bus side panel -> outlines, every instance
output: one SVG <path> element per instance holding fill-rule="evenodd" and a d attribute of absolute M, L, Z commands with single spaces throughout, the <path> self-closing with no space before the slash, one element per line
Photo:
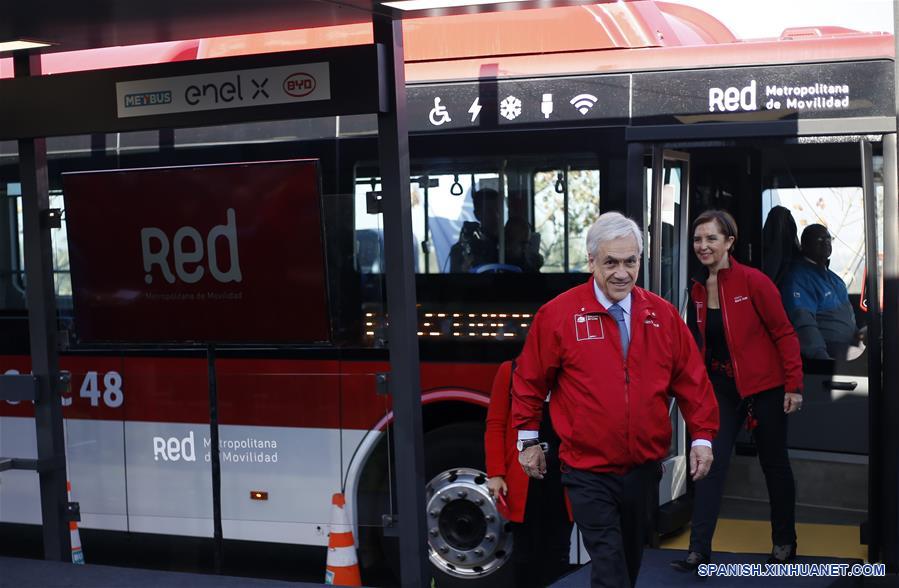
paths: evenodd
<path fill-rule="evenodd" d="M 103 420 L 65 419 L 67 473 L 72 486 L 72 500 L 79 503 L 82 527 L 123 531 L 128 530 L 127 515 L 127 498 L 125 480 L 125 441 L 123 421 Z"/>
<path fill-rule="evenodd" d="M 37 473 L 30 471 L 7 470 L 0 475 L 0 522 L 41 524 L 40 494 Z M 0 456 L 33 459 L 37 458 L 35 427 L 34 417 L 0 417 Z"/>

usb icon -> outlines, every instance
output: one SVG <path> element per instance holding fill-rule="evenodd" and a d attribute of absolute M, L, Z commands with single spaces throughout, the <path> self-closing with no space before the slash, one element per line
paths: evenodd
<path fill-rule="evenodd" d="M 541 111 L 543 114 L 545 119 L 548 119 L 550 115 L 553 111 L 553 107 L 552 94 L 550 93 L 542 94 Z"/>

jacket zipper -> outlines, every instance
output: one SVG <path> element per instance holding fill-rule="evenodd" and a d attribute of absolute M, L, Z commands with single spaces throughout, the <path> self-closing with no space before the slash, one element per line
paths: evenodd
<path fill-rule="evenodd" d="M 628 447 L 628 451 L 632 457 L 633 453 L 630 441 L 630 416 L 629 393 L 629 373 L 627 363 L 627 359 L 625 356 L 624 361 L 625 389 L 625 413 L 626 417 L 625 421 L 626 427 L 626 446 Z"/>
<path fill-rule="evenodd" d="M 725 331 L 725 335 L 729 350 L 731 362 L 734 370 L 734 379 L 737 384 L 741 381 L 739 374 L 738 364 L 735 352 L 731 351 L 734 348 L 732 343 L 728 318 L 728 315 L 725 308 L 726 304 L 726 298 L 723 285 L 719 274 L 718 282 L 719 298 L 719 304 L 721 308 Z M 739 386 L 737 386 L 738 390 L 739 393 Z"/>
<path fill-rule="evenodd" d="M 630 446 L 630 416 L 629 393 L 629 374 L 627 357 L 624 353 L 624 350 L 622 346 L 623 367 L 625 379 L 625 388 L 624 392 L 625 408 L 625 439 L 629 454 L 633 453 Z M 619 329 L 621 328 L 616 321 L 616 325 Z"/>

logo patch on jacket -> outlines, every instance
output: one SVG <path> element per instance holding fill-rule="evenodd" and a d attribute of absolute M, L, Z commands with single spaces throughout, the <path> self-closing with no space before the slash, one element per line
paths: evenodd
<path fill-rule="evenodd" d="M 604 331 L 599 313 L 576 313 L 574 317 L 576 337 L 577 341 L 596 340 L 604 339 Z"/>
<path fill-rule="evenodd" d="M 734 297 L 734 303 L 738 303 L 748 301 L 750 300 L 748 296 L 740 295 Z"/>

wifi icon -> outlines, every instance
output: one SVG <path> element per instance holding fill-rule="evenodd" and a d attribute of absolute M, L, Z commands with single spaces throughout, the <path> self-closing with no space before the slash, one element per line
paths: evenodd
<path fill-rule="evenodd" d="M 598 100 L 598 98 L 591 94 L 583 93 L 585 94 L 580 94 L 571 99 L 570 102 L 582 115 L 586 115 L 591 110 Z"/>

